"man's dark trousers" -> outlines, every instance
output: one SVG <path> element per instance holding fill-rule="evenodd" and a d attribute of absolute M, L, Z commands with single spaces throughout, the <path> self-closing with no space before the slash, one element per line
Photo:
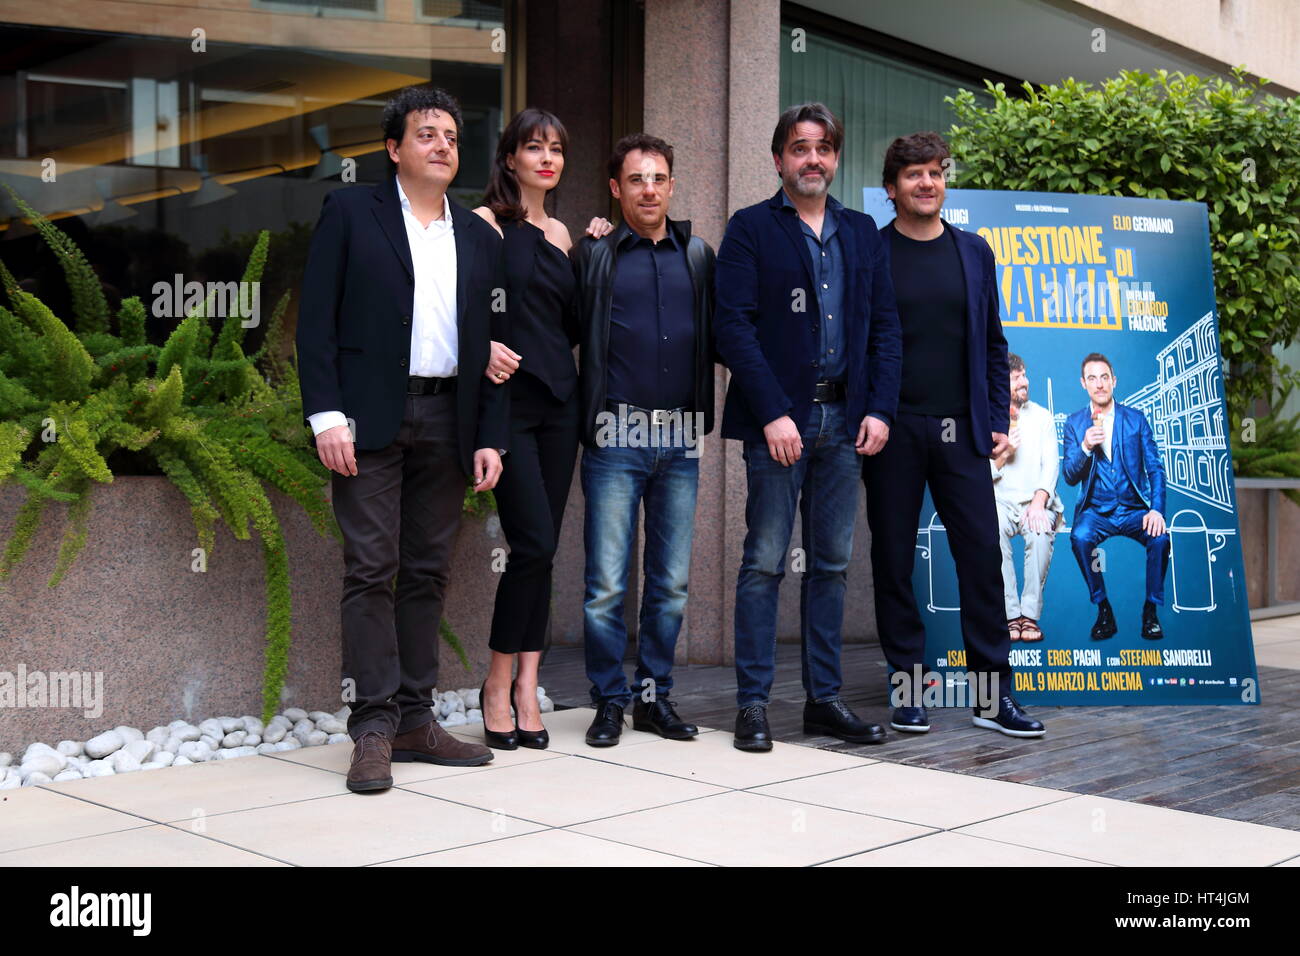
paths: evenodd
<path fill-rule="evenodd" d="M 917 664 L 924 674 L 925 631 L 912 586 L 918 527 L 926 483 L 947 537 L 958 577 L 961 625 L 969 672 L 998 672 L 1001 694 L 1012 690 L 1008 661 L 1010 635 L 1003 613 L 1003 587 L 997 514 L 988 459 L 974 448 L 970 416 L 933 416 L 899 412 L 884 448 L 877 455 L 865 458 L 863 464 L 872 541 L 871 550 L 877 622 L 882 649 L 892 670 L 912 675 Z"/>
<path fill-rule="evenodd" d="M 368 730 L 379 730 L 390 738 L 428 723 L 433 717 L 432 692 L 438 682 L 438 631 L 451 556 L 467 483 L 458 460 L 456 428 L 456 394 L 454 390 L 435 394 L 407 395 L 402 422 L 394 442 L 380 450 L 356 450 L 357 476 L 332 475 L 333 507 L 344 538 L 345 574 L 341 606 L 344 678 L 355 681 L 355 700 L 351 702 L 349 733 L 355 739 Z"/>

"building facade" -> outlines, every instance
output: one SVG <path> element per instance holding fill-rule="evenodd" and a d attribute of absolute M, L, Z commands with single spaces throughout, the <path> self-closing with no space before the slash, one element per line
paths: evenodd
<path fill-rule="evenodd" d="M 61 225 L 88 254 L 112 304 L 179 273 L 200 281 L 236 278 L 254 232 L 272 230 L 272 262 L 264 298 L 298 287 L 309 234 L 325 194 L 346 182 L 373 182 L 386 173 L 378 117 L 386 96 L 406 84 L 431 82 L 451 89 L 463 103 L 466 125 L 454 198 L 473 206 L 485 186 L 495 138 L 510 114 L 528 104 L 553 110 L 567 123 L 571 144 L 554 211 L 577 235 L 592 215 L 614 216 L 604 166 L 611 145 L 626 132 L 646 129 L 675 145 L 677 184 L 671 211 L 716 247 L 732 211 L 770 196 L 778 184 L 768 144 L 780 108 L 810 98 L 824 101 L 844 119 L 849 133 L 833 193 L 860 209 L 861 186 L 878 184 L 882 149 L 895 135 L 952 123 L 943 97 L 992 82 L 1098 81 L 1128 67 L 1220 74 L 1241 63 L 1286 96 L 1300 89 L 1300 10 L 1289 0 L 934 0 L 920 17 L 915 6 L 852 0 L 324 0 L 0 0 L 0 181 Z M 740 454 L 713 435 L 704 443 L 689 617 L 678 651 L 684 661 L 729 662 L 735 585 L 744 531 L 745 479 Z M 0 259 L 59 314 L 67 295 L 58 272 L 7 195 L 0 192 Z M 561 644 L 581 641 L 581 491 L 574 483 L 556 580 L 552 639 Z M 860 513 L 845 621 L 848 640 L 874 640 L 866 525 Z M 1192 444 L 1222 438 L 1222 421 L 1200 421 L 1191 404 L 1166 418 Z M 784 584 L 780 633 L 798 637 L 797 575 Z M 1221 476 L 1188 475 L 1187 481 L 1218 495 Z"/>

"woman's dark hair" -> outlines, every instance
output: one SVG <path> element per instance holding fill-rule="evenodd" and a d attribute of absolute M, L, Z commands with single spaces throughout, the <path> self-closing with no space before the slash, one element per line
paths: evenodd
<path fill-rule="evenodd" d="M 620 182 L 622 169 L 626 156 L 633 151 L 640 151 L 644 154 L 653 154 L 663 156 L 671 178 L 674 158 L 673 147 L 660 138 L 641 132 L 626 135 L 616 143 L 607 165 L 610 179 Z"/>
<path fill-rule="evenodd" d="M 948 145 L 941 135 L 935 132 L 917 132 L 904 137 L 895 138 L 885 152 L 882 174 L 882 186 L 897 185 L 897 177 L 904 168 L 908 166 L 929 163 L 936 160 L 941 162 L 951 156 Z"/>
<path fill-rule="evenodd" d="M 790 107 L 781 114 L 774 130 L 771 145 L 773 156 L 781 156 L 791 130 L 800 122 L 815 122 L 825 129 L 825 138 L 836 155 L 841 152 L 844 136 L 843 127 L 830 109 L 820 102 L 810 102 Z"/>
<path fill-rule="evenodd" d="M 382 116 L 381 124 L 385 141 L 392 138 L 400 145 L 404 137 L 407 116 L 413 112 L 442 111 L 451 116 L 456 125 L 457 139 L 461 138 L 463 123 L 461 110 L 458 102 L 448 91 L 429 85 L 404 87 L 391 97 L 385 106 Z M 396 168 L 390 157 L 389 162 L 390 172 Z"/>
<path fill-rule="evenodd" d="M 526 218 L 527 212 L 523 205 L 516 175 L 508 166 L 507 157 L 516 153 L 519 147 L 534 138 L 546 141 L 548 130 L 560 141 L 562 151 L 567 152 L 568 144 L 567 131 L 557 116 L 545 110 L 529 107 L 516 114 L 503 131 L 498 142 L 494 161 L 483 202 L 492 212 L 499 223 L 519 221 Z"/>

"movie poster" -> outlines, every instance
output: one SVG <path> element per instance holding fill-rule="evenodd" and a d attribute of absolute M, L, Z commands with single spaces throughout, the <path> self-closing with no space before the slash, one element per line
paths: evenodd
<path fill-rule="evenodd" d="M 1229 446 L 1206 209 L 1199 203 L 1063 194 L 949 189 L 942 215 L 954 226 L 983 235 L 996 255 L 1003 329 L 1011 352 L 1023 361 L 1021 393 L 1013 397 L 1016 450 L 1001 468 L 990 464 L 999 512 L 1007 618 L 1034 623 L 1011 645 L 1016 697 L 1024 704 L 1237 704 L 1259 702 Z M 918 530 L 914 587 L 927 630 L 927 662 L 950 689 L 965 673 L 956 576 L 942 524 L 927 493 Z M 864 209 L 882 227 L 894 218 L 883 189 L 864 189 Z M 1094 637 L 1100 593 L 1113 608 L 1114 635 Z M 1150 534 L 1143 511 L 1161 495 L 1165 542 Z M 1049 482 L 1048 501 L 1028 528 L 1026 496 Z M 1144 603 L 1152 599 L 1164 635 L 1143 634 Z M 1107 360 L 1081 366 L 1095 352 Z"/>

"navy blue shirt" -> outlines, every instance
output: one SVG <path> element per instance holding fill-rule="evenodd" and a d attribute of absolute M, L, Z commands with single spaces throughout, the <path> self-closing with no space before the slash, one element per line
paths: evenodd
<path fill-rule="evenodd" d="M 612 295 L 608 356 L 607 401 L 655 409 L 688 408 L 693 402 L 695 347 L 694 291 L 686 262 L 685 249 L 678 244 L 670 228 L 666 238 L 656 243 L 629 231 L 617 249 Z"/>
<path fill-rule="evenodd" d="M 799 223 L 812 262 L 814 286 L 818 308 L 817 326 L 819 335 L 818 381 L 846 382 L 847 361 L 845 352 L 842 309 L 845 277 L 845 269 L 837 232 L 839 212 L 843 205 L 828 194 L 820 237 L 800 218 Z M 789 210 L 788 215 L 798 216 L 798 212 L 790 197 L 782 190 L 783 209 Z"/>

